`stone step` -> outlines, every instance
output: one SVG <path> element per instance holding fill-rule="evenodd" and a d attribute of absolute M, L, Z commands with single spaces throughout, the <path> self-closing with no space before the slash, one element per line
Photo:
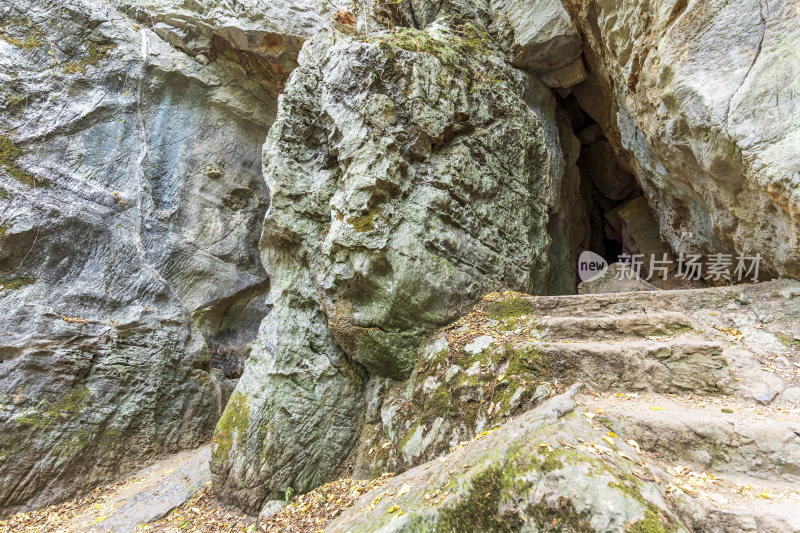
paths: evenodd
<path fill-rule="evenodd" d="M 743 531 L 776 533 L 800 531 L 800 417 L 719 397 L 677 397 L 651 393 L 638 396 L 627 394 L 580 395 L 577 400 L 581 405 L 579 413 L 586 414 L 616 437 L 613 441 L 633 445 L 642 452 L 636 455 L 638 461 L 647 466 L 663 491 L 668 494 L 683 522 L 695 531 L 734 533 Z"/>
<path fill-rule="evenodd" d="M 601 338 L 609 340 L 629 338 L 634 339 L 645 339 L 649 337 L 658 337 L 673 336 L 693 331 L 696 327 L 684 314 L 676 312 L 656 312 L 652 313 L 603 317 L 564 316 L 546 317 L 538 322 L 539 326 L 543 332 L 543 339 L 548 341 L 569 340 L 594 340 Z"/>
<path fill-rule="evenodd" d="M 743 475 L 771 481 L 800 482 L 800 416 L 774 410 L 762 410 L 752 405 L 726 401 L 681 401 L 663 397 L 653 396 L 640 399 L 624 400 L 613 398 L 588 404 L 600 409 L 614 432 L 623 437 L 636 440 L 643 450 L 654 453 L 665 460 L 718 474 Z"/>
<path fill-rule="evenodd" d="M 765 482 L 759 479 L 742 476 L 722 476 L 716 478 L 709 486 L 697 489 L 691 494 L 679 490 L 672 493 L 675 507 L 686 523 L 696 531 L 727 533 L 751 532 L 756 533 L 800 533 L 800 488 L 796 484 L 775 482 Z"/>
<path fill-rule="evenodd" d="M 738 306 L 750 301 L 766 301 L 770 299 L 784 302 L 795 286 L 784 279 L 756 284 L 747 284 L 710 289 L 690 289 L 662 291 L 580 295 L 523 297 L 528 301 L 532 314 L 547 316 L 581 316 L 585 317 L 614 316 L 633 314 L 645 314 L 652 311 L 667 312 L 682 312 L 687 313 L 694 310 L 710 308 L 722 310 L 731 305 Z"/>
<path fill-rule="evenodd" d="M 646 341 L 594 342 L 530 342 L 530 348 L 539 351 L 551 365 L 550 374 L 571 382 L 584 382 L 594 390 L 605 391 L 649 391 L 667 393 L 688 392 L 698 394 L 718 394 L 727 391 L 732 381 L 722 345 L 708 341 L 675 339 L 666 342 Z"/>

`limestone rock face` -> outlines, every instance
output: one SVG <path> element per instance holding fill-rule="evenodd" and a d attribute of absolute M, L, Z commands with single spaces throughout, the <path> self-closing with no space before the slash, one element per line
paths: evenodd
<path fill-rule="evenodd" d="M 266 311 L 264 296 L 268 282 L 256 246 L 269 196 L 261 174 L 261 146 L 275 113 L 268 88 L 244 75 L 248 69 L 268 77 L 269 69 L 220 44 L 206 66 L 179 51 L 123 13 L 97 0 L 72 0 L 50 9 L 37 2 L 7 2 L 0 6 L 0 376 L 0 514 L 65 498 L 163 454 L 198 445 L 208 440 L 221 411 L 220 382 L 227 372 L 220 360 L 247 350 Z M 222 369 L 215 378 L 211 366 Z"/>
<path fill-rule="evenodd" d="M 215 59 L 222 50 L 232 49 L 244 55 L 246 75 L 264 85 L 272 99 L 276 99 L 290 73 L 297 65 L 297 57 L 304 41 L 324 27 L 341 2 L 325 2 L 321 0 L 293 0 L 289 2 L 273 2 L 265 0 L 247 0 L 233 4 L 208 0 L 187 2 L 174 0 L 124 0 L 120 3 L 123 10 L 147 25 L 165 41 L 204 64 Z M 268 72 L 253 72 L 253 66 L 260 66 Z"/>
<path fill-rule="evenodd" d="M 278 115 L 264 148 L 264 172 L 272 197 L 260 245 L 271 277 L 270 299 L 272 306 L 235 393 L 241 401 L 222 416 L 239 421 L 217 431 L 211 462 L 217 490 L 244 509 L 257 510 L 264 500 L 280 498 L 288 487 L 304 492 L 333 476 L 355 443 L 364 406 L 362 368 L 374 376 L 405 378 L 414 366 L 417 346 L 429 332 L 451 321 L 492 286 L 544 291 L 549 241 L 547 234 L 548 208 L 554 200 L 554 162 L 561 157 L 557 131 L 546 132 L 536 112 L 526 102 L 522 74 L 506 64 L 483 27 L 472 23 L 454 30 L 446 16 L 422 31 L 407 28 L 372 36 L 369 40 L 340 34 L 308 43 L 280 101 Z"/>
<path fill-rule="evenodd" d="M 548 87 L 568 87 L 585 80 L 585 72 L 582 59 L 582 39 L 577 27 L 559 0 L 526 0 L 510 2 L 501 0 L 493 0 L 490 5 L 495 17 L 494 25 L 510 27 L 512 35 L 511 53 L 515 65 L 535 72 Z"/>
<path fill-rule="evenodd" d="M 797 57 L 800 52 L 800 14 L 795 1 L 762 2 L 757 0 L 698 2 L 676 0 L 617 2 L 601 0 L 567 0 L 563 2 L 578 24 L 584 39 L 588 80 L 573 90 L 579 101 L 602 126 L 618 153 L 636 174 L 658 219 L 662 235 L 677 253 L 762 253 L 766 269 L 773 274 L 797 277 L 800 273 L 799 209 L 800 203 L 800 112 Z"/>
<path fill-rule="evenodd" d="M 782 348 L 796 347 L 796 286 L 778 283 L 767 307 L 709 324 L 712 297 L 743 313 L 760 288 L 666 296 L 641 282 L 642 294 L 531 298 L 509 292 L 572 294 L 576 287 L 576 259 L 581 251 L 641 253 L 671 258 L 680 254 L 761 253 L 761 275 L 800 277 L 800 84 L 800 14 L 795 1 L 721 0 L 409 0 L 404 2 L 236 0 L 66 0 L 55 7 L 24 0 L 0 5 L 0 463 L 0 514 L 62 500 L 162 455 L 212 441 L 210 468 L 218 496 L 253 514 L 290 492 L 305 492 L 335 477 L 348 465 L 363 475 L 408 470 L 535 406 L 572 383 L 653 394 L 732 394 L 763 405 L 797 399 L 797 384 L 761 371 L 760 360 L 780 351 L 774 367 L 795 368 Z M 473 448 L 462 497 L 446 500 L 453 513 L 469 512 L 471 486 L 528 476 L 552 495 L 565 493 L 582 470 L 518 463 L 539 453 L 509 447 L 520 435 L 543 437 L 536 417 L 508 432 L 497 468 L 486 471 L 473 463 L 488 457 Z M 669 511 L 641 495 L 614 494 L 620 511 L 613 517 L 589 501 L 611 485 L 602 482 L 566 499 L 596 526 L 662 527 Z M 527 503 L 506 494 L 497 506 L 518 505 L 516 516 L 550 517 L 554 507 L 526 492 Z M 431 514 L 418 501 L 401 524 L 464 526 Z M 615 291 L 613 264 L 604 278 L 582 286 L 583 293 Z M 547 422 L 584 436 L 598 427 L 559 418 Z M 753 326 L 786 310 L 781 332 Z M 663 306 L 655 316 L 640 316 L 643 302 Z M 606 465 L 615 476 L 630 480 L 626 468 Z M 601 333 L 616 345 L 590 340 Z M 471 313 L 450 325 L 491 292 Z"/>
<path fill-rule="evenodd" d="M 367 494 L 325 530 L 329 532 L 408 531 L 620 531 L 687 531 L 654 483 L 645 479 L 632 460 L 601 453 L 583 444 L 600 438 L 607 433 L 606 428 L 595 426 L 584 416 L 577 416 L 574 388 L 498 428 L 480 434 L 440 459 L 410 470 L 391 480 L 381 488 Z M 637 450 L 620 439 L 615 451 L 626 458 L 638 457 Z"/>

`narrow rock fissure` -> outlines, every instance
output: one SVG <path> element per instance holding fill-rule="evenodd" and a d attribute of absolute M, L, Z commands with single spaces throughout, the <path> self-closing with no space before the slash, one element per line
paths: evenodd
<path fill-rule="evenodd" d="M 574 96 L 570 95 L 565 99 L 559 99 L 567 112 L 573 132 L 581 143 L 581 150 L 577 162 L 581 178 L 581 195 L 585 204 L 589 221 L 587 249 L 603 257 L 610 263 L 616 262 L 621 254 L 635 252 L 636 244 L 631 235 L 637 233 L 633 227 L 629 232 L 624 225 L 629 221 L 620 219 L 619 209 L 634 202 L 646 205 L 646 201 L 636 200 L 644 194 L 632 172 L 615 156 L 613 148 L 599 124 L 582 109 Z M 642 224 L 652 215 L 648 205 L 642 212 L 642 219 L 635 222 Z"/>
<path fill-rule="evenodd" d="M 580 143 L 580 152 L 576 163 L 580 177 L 580 199 L 583 205 L 569 206 L 584 212 L 575 214 L 575 218 L 586 220 L 582 235 L 572 244 L 578 248 L 578 252 L 591 251 L 604 258 L 608 264 L 633 261 L 634 268 L 642 280 L 659 289 L 696 288 L 706 285 L 704 281 L 683 279 L 678 271 L 679 264 L 673 250 L 661 235 L 657 218 L 638 180 L 623 158 L 619 157 L 619 150 L 598 122 L 594 120 L 573 94 L 557 97 L 569 120 L 573 133 Z M 666 277 L 659 268 L 665 265 L 669 271 Z M 576 275 L 576 285 L 581 281 Z"/>

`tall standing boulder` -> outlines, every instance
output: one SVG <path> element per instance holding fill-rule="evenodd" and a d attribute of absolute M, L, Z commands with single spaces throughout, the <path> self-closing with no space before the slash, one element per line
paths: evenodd
<path fill-rule="evenodd" d="M 449 322 L 486 291 L 500 287 L 541 293 L 548 275 L 548 213 L 554 199 L 554 162 L 561 157 L 557 144 L 547 143 L 556 126 L 543 124 L 526 101 L 525 75 L 507 64 L 501 51 L 495 48 L 480 18 L 467 21 L 441 16 L 423 30 L 399 28 L 366 37 L 352 32 L 323 35 L 307 44 L 279 102 L 278 116 L 264 147 L 264 173 L 272 198 L 261 240 L 263 259 L 271 275 L 270 310 L 243 375 L 215 435 L 212 451 L 212 472 L 217 493 L 246 510 L 257 511 L 266 499 L 283 498 L 285 490 L 306 491 L 338 474 L 356 440 L 364 408 L 363 383 L 367 375 L 406 378 L 414 365 L 417 346 L 429 332 Z"/>

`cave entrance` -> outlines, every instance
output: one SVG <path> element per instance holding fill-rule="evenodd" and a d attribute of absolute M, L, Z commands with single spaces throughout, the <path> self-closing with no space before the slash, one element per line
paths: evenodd
<path fill-rule="evenodd" d="M 609 264 L 618 262 L 621 254 L 641 253 L 636 237 L 642 240 L 643 226 L 648 225 L 658 233 L 657 226 L 640 186 L 632 172 L 618 160 L 601 126 L 582 109 L 574 95 L 570 95 L 560 100 L 568 115 L 573 132 L 582 145 L 577 164 L 581 178 L 581 194 L 585 204 L 588 229 L 583 246 L 605 258 Z"/>
<path fill-rule="evenodd" d="M 228 297 L 218 300 L 197 310 L 193 315 L 194 322 L 205 339 L 208 347 L 210 371 L 215 375 L 220 386 L 221 404 L 223 410 L 244 370 L 245 361 L 249 357 L 252 344 L 255 340 L 262 321 L 269 311 L 266 295 L 269 289 L 269 279 Z"/>
<path fill-rule="evenodd" d="M 581 143 L 581 151 L 576 163 L 580 177 L 580 193 L 585 209 L 583 217 L 587 224 L 577 253 L 588 250 L 601 256 L 610 264 L 620 262 L 621 255 L 637 256 L 637 269 L 641 277 L 659 289 L 691 288 L 703 283 L 683 280 L 677 275 L 678 264 L 669 245 L 661 238 L 659 224 L 639 183 L 627 163 L 619 158 L 601 125 L 586 112 L 573 94 L 557 96 L 567 115 L 574 134 Z M 664 266 L 668 269 L 666 279 L 659 268 Z"/>

